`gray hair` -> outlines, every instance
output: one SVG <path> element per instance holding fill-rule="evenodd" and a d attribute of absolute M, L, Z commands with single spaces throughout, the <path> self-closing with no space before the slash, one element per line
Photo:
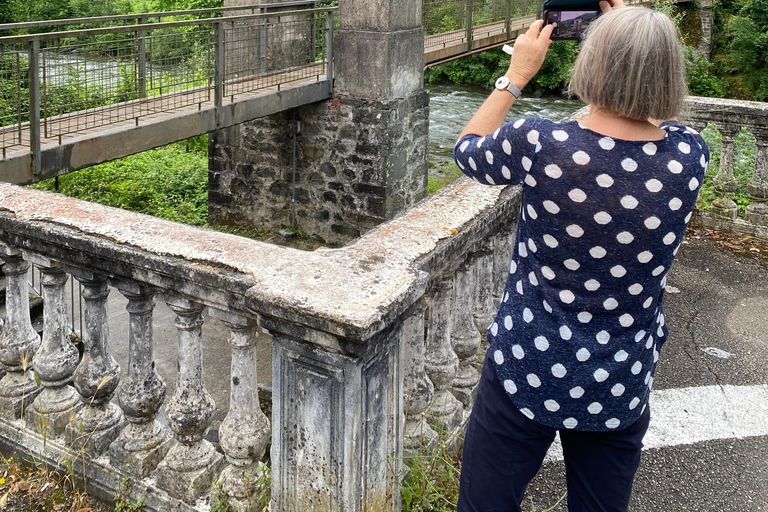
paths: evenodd
<path fill-rule="evenodd" d="M 641 7 L 626 7 L 613 10 L 597 19 L 589 28 L 573 69 L 568 91 L 585 102 L 603 108 L 630 119 L 643 120 L 650 118 L 664 120 L 675 118 L 682 108 L 687 91 L 682 62 L 682 57 L 675 26 L 666 14 Z"/>

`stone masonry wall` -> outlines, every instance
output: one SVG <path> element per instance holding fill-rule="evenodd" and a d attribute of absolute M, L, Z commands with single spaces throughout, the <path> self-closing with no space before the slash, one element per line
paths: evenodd
<path fill-rule="evenodd" d="M 330 245 L 341 245 L 358 236 L 426 196 L 429 99 L 428 93 L 422 90 L 403 98 L 375 101 L 336 97 L 332 100 L 298 108 L 295 113 L 302 127 L 297 139 L 296 214 L 298 227 L 304 234 L 319 237 Z M 246 224 L 274 231 L 291 225 L 292 137 L 287 128 L 294 112 L 286 112 L 210 134 L 209 142 L 209 221 L 213 224 Z"/>

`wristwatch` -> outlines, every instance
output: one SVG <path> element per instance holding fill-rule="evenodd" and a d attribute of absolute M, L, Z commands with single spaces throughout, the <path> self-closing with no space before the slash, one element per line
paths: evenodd
<path fill-rule="evenodd" d="M 512 94 L 516 99 L 520 96 L 521 92 L 519 88 L 510 82 L 507 76 L 502 76 L 497 79 L 495 84 L 495 88 L 499 90 L 506 90 Z"/>

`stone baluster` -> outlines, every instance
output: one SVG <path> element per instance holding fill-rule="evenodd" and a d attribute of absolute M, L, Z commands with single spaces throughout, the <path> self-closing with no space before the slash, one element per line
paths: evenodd
<path fill-rule="evenodd" d="M 509 268 L 514 248 L 517 224 L 515 223 L 510 230 L 504 230 L 497 234 L 493 239 L 493 259 L 492 286 L 494 302 L 494 313 L 498 308 L 504 295 L 506 281 L 509 274 Z"/>
<path fill-rule="evenodd" d="M 25 419 L 41 434 L 47 436 L 62 434 L 81 406 L 78 396 L 74 388 L 68 385 L 79 362 L 79 354 L 75 345 L 71 342 L 69 328 L 67 322 L 67 306 L 65 298 L 65 287 L 68 277 L 64 271 L 62 264 L 37 255 L 28 255 L 27 259 L 41 268 L 42 297 L 44 302 L 42 342 L 32 361 L 33 366 L 43 388 L 33 403 L 25 412 Z"/>
<path fill-rule="evenodd" d="M 451 313 L 451 341 L 452 347 L 459 360 L 459 369 L 453 380 L 453 394 L 463 404 L 465 413 L 470 411 L 476 395 L 479 378 L 478 370 L 472 365 L 474 357 L 478 351 L 481 341 L 481 337 L 473 322 L 472 308 L 474 300 L 475 277 L 472 266 L 466 262 L 454 273 L 454 289 Z"/>
<path fill-rule="evenodd" d="M 766 172 L 766 149 L 768 146 L 768 131 L 758 130 L 753 130 L 757 140 L 756 157 L 754 172 L 753 176 L 747 187 L 747 191 L 753 201 L 746 209 L 745 218 L 747 221 L 757 225 L 768 226 L 768 206 L 765 201 L 768 201 L 768 176 Z"/>
<path fill-rule="evenodd" d="M 422 452 L 424 448 L 431 449 L 437 439 L 437 434 L 426 421 L 425 414 L 434 397 L 434 386 L 425 371 L 425 323 L 424 318 L 426 307 L 426 300 L 421 300 L 411 314 L 404 322 L 404 363 L 405 423 L 404 450 L 406 456 Z"/>
<path fill-rule="evenodd" d="M 178 376 L 175 392 L 166 405 L 166 418 L 177 442 L 170 450 L 166 457 L 159 465 L 155 473 L 158 485 L 171 495 L 192 505 L 210 486 L 223 469 L 224 460 L 211 443 L 203 438 L 211 423 L 215 409 L 214 400 L 207 391 L 204 383 L 201 330 L 203 305 L 182 299 L 166 297 L 166 302 L 176 315 L 176 326 L 178 333 Z"/>
<path fill-rule="evenodd" d="M 0 382 L 0 417 L 11 420 L 20 418 L 24 411 L 32 402 L 40 391 L 30 370 L 32 359 L 41 342 L 40 337 L 31 325 L 29 302 L 29 290 L 27 282 L 27 273 L 31 265 L 21 257 L 21 251 L 4 245 L 0 245 L 0 257 L 5 263 L 3 270 L 6 277 L 6 316 L 4 325 L 0 334 L 0 364 L 6 373 Z"/>
<path fill-rule="evenodd" d="M 451 345 L 451 297 L 453 288 L 451 280 L 447 278 L 440 281 L 435 290 L 430 304 L 427 334 L 427 349 L 425 361 L 427 374 L 435 386 L 435 397 L 430 407 L 429 411 L 437 422 L 449 433 L 453 432 L 461 423 L 463 418 L 463 409 L 462 405 L 451 392 L 451 386 L 458 371 L 459 360 Z"/>
<path fill-rule="evenodd" d="M 104 452 L 117 437 L 123 425 L 123 417 L 118 405 L 109 402 L 116 391 L 120 378 L 120 367 L 110 353 L 108 343 L 109 335 L 107 305 L 109 289 L 106 279 L 81 270 L 68 268 L 70 274 L 78 279 L 83 286 L 82 296 L 85 301 L 84 319 L 85 323 L 84 342 L 85 348 L 82 360 L 75 372 L 73 382 L 84 406 L 77 414 L 73 423 L 67 425 L 66 429 L 67 439 L 71 447 L 84 451 L 92 456 L 97 456 Z"/>
<path fill-rule="evenodd" d="M 473 312 L 475 324 L 483 339 L 486 337 L 486 330 L 493 321 L 495 315 L 496 309 L 493 296 L 494 282 L 494 256 L 492 251 L 484 247 L 481 251 L 473 254 L 475 275 L 474 278 L 474 301 Z"/>
<path fill-rule="evenodd" d="M 119 404 L 128 423 L 109 448 L 110 462 L 140 479 L 148 476 L 165 456 L 170 448 L 171 440 L 171 432 L 156 420 L 158 412 L 163 403 L 166 393 L 165 384 L 155 369 L 152 320 L 154 307 L 152 290 L 147 287 L 131 283 L 117 283 L 117 289 L 129 300 L 126 309 L 129 314 L 129 348 L 128 371 L 118 386 L 117 393 Z"/>
<path fill-rule="evenodd" d="M 257 504 L 257 499 L 260 489 L 256 486 L 257 464 L 263 456 L 271 439 L 270 423 L 259 405 L 256 355 L 257 327 L 254 321 L 242 316 L 218 310 L 210 309 L 211 317 L 219 318 L 230 330 L 230 343 L 232 348 L 231 363 L 230 409 L 219 430 L 220 445 L 229 464 L 220 476 L 223 490 L 227 492 L 231 503 L 239 512 L 251 511 Z"/>
<path fill-rule="evenodd" d="M 720 161 L 720 167 L 717 174 L 713 180 L 714 187 L 720 197 L 714 200 L 712 205 L 714 213 L 720 216 L 732 219 L 736 218 L 738 210 L 736 204 L 728 195 L 736 191 L 737 187 L 737 183 L 733 173 L 733 149 L 735 138 L 739 131 L 739 127 L 734 125 L 720 125 L 722 147 Z"/>

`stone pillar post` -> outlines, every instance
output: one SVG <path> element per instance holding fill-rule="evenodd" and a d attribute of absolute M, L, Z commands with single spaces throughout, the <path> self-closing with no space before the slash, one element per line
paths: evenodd
<path fill-rule="evenodd" d="M 757 140 L 757 146 L 755 166 L 753 176 L 747 187 L 747 190 L 753 202 L 746 209 L 745 220 L 757 225 L 768 226 L 768 205 L 765 204 L 768 199 L 768 176 L 766 172 L 766 149 L 768 146 L 768 132 L 753 130 Z"/>
<path fill-rule="evenodd" d="M 117 283 L 118 290 L 129 300 L 126 309 L 129 314 L 129 358 L 127 375 L 120 382 L 117 393 L 120 406 L 128 423 L 109 450 L 111 464 L 142 478 L 150 474 L 167 453 L 170 447 L 171 433 L 155 419 L 166 395 L 166 385 L 155 370 L 152 321 L 154 305 L 152 289 L 132 283 Z"/>
<path fill-rule="evenodd" d="M 40 337 L 31 325 L 29 303 L 29 288 L 27 282 L 27 273 L 31 265 L 23 259 L 19 250 L 0 244 L 0 257 L 5 263 L 3 270 L 6 277 L 6 319 L 0 335 L 0 364 L 6 373 L 0 382 L 0 417 L 11 420 L 20 418 L 24 409 L 28 407 L 40 391 L 31 370 L 32 359 L 41 342 Z"/>
<path fill-rule="evenodd" d="M 487 329 L 493 321 L 496 311 L 493 294 L 494 284 L 494 256 L 490 248 L 486 246 L 479 252 L 473 254 L 475 275 L 474 278 L 474 303 L 473 310 L 475 325 L 483 338 L 485 338 Z"/>
<path fill-rule="evenodd" d="M 256 353 L 257 327 L 253 321 L 241 316 L 219 310 L 209 309 L 210 315 L 219 319 L 230 329 L 230 342 L 232 349 L 231 368 L 230 403 L 229 412 L 219 428 L 219 440 L 227 461 L 230 465 L 221 473 L 222 489 L 227 492 L 233 506 L 240 512 L 250 511 L 257 505 L 258 495 L 262 489 L 257 488 L 256 482 L 258 470 L 257 466 L 271 441 L 270 422 L 259 407 Z"/>
<path fill-rule="evenodd" d="M 260 323 L 273 334 L 273 441 L 271 450 L 272 462 L 272 512 L 318 512 L 399 511 L 401 500 L 398 483 L 402 473 L 403 405 L 402 347 L 403 339 L 402 325 L 364 342 L 355 342 L 262 316 Z M 309 343 L 308 339 L 327 342 L 342 350 L 325 349 Z M 291 336 L 280 331 L 293 331 Z M 304 339 L 300 340 L 295 336 L 300 333 Z"/>
<path fill-rule="evenodd" d="M 67 438 L 70 446 L 78 450 L 82 449 L 91 456 L 97 456 L 104 452 L 116 438 L 122 426 L 122 414 L 117 404 L 109 403 L 119 384 L 120 367 L 110 353 L 108 343 L 109 334 L 107 308 L 109 290 L 106 279 L 75 269 L 69 269 L 71 274 L 81 282 L 84 288 L 82 294 L 85 301 L 85 327 L 84 340 L 85 348 L 82 360 L 74 375 L 74 385 L 80 395 L 83 407 L 75 417 L 75 421 L 66 427 Z"/>
<path fill-rule="evenodd" d="M 79 362 L 79 352 L 71 341 L 67 318 L 65 294 L 65 287 L 68 277 L 64 271 L 62 264 L 43 257 L 29 254 L 27 259 L 41 268 L 42 297 L 44 302 L 44 327 L 41 345 L 33 358 L 32 363 L 43 389 L 25 414 L 26 421 L 41 434 L 49 437 L 62 434 L 81 406 L 78 396 L 74 388 L 68 385 Z"/>
<path fill-rule="evenodd" d="M 454 291 L 451 312 L 451 345 L 459 360 L 459 369 L 453 380 L 453 394 L 463 405 L 466 414 L 470 411 L 475 400 L 479 379 L 479 372 L 472 365 L 473 360 L 480 346 L 481 337 L 473 322 L 472 308 L 474 301 L 475 280 L 472 265 L 466 262 L 454 273 Z"/>
<path fill-rule="evenodd" d="M 703 54 L 709 59 L 711 53 L 712 37 L 712 29 L 714 16 L 713 11 L 713 0 L 699 0 L 699 15 L 701 19 L 702 36 L 698 46 L 697 50 Z"/>
<path fill-rule="evenodd" d="M 726 218 L 735 219 L 738 211 L 735 202 L 727 196 L 737 190 L 737 184 L 733 172 L 733 149 L 735 138 L 739 131 L 739 127 L 732 125 L 717 126 L 721 133 L 722 146 L 720 162 L 720 167 L 717 174 L 713 180 L 714 187 L 720 197 L 713 201 L 713 212 Z"/>
<path fill-rule="evenodd" d="M 451 392 L 451 385 L 458 372 L 459 360 L 451 345 L 451 297 L 453 289 L 452 281 L 446 278 L 439 282 L 435 290 L 430 304 L 427 335 L 426 370 L 428 375 L 435 387 L 435 397 L 429 409 L 435 420 L 450 434 L 460 426 L 463 419 L 463 409 L 462 405 Z"/>
<path fill-rule="evenodd" d="M 417 304 L 416 308 L 404 322 L 404 369 L 405 411 L 405 444 L 404 449 L 406 456 L 421 452 L 425 449 L 429 450 L 437 439 L 437 434 L 426 421 L 426 412 L 434 397 L 434 386 L 425 371 L 425 325 L 424 318 L 427 301 L 423 300 Z"/>
<path fill-rule="evenodd" d="M 201 329 L 203 305 L 185 300 L 168 297 L 165 302 L 177 314 L 176 325 L 178 333 L 178 377 L 175 392 L 166 405 L 166 418 L 177 442 L 169 451 L 165 459 L 159 464 L 155 473 L 158 485 L 177 498 L 192 505 L 209 487 L 224 467 L 224 460 L 211 443 L 203 438 L 209 427 L 215 410 L 215 403 L 205 387 L 203 370 Z"/>

